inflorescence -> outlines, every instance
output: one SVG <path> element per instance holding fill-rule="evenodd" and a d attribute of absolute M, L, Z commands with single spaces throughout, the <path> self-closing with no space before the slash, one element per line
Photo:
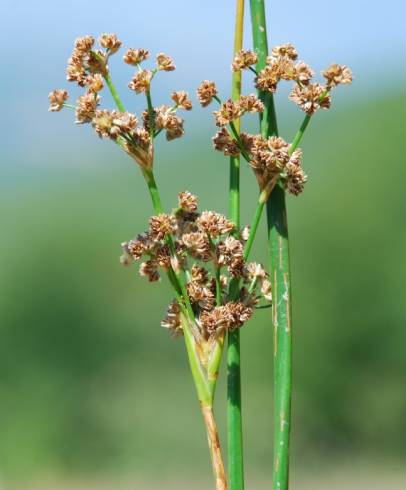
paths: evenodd
<path fill-rule="evenodd" d="M 171 267 L 182 270 L 187 278 L 186 286 L 188 298 L 193 308 L 199 335 L 205 340 L 219 336 L 226 331 L 241 327 L 250 318 L 261 296 L 270 302 L 271 298 L 271 288 L 264 269 L 257 263 L 246 263 L 243 255 L 246 230 L 235 236 L 235 227 L 224 215 L 211 211 L 197 212 L 197 197 L 186 191 L 179 194 L 179 207 L 170 214 L 161 214 L 150 218 L 148 231 L 123 244 L 122 264 L 128 265 L 134 261 L 143 260 L 138 271 L 152 282 L 159 281 L 161 271 L 167 274 Z M 162 326 L 169 329 L 175 336 L 182 333 L 181 312 L 181 305 L 176 298 L 168 307 L 166 316 L 162 322 Z M 230 293 L 230 284 L 233 280 L 238 289 Z M 175 256 L 170 252 L 169 239 L 174 244 Z"/>
<path fill-rule="evenodd" d="M 264 270 L 259 264 L 245 262 L 244 246 L 249 237 L 249 228 L 240 231 L 224 216 L 212 211 L 197 212 L 197 197 L 186 191 L 179 194 L 179 207 L 170 214 L 159 213 L 150 218 L 148 231 L 123 244 L 122 264 L 127 264 L 143 259 L 139 271 L 152 282 L 159 281 L 162 270 L 166 273 L 177 295 L 169 306 L 162 325 L 177 335 L 183 332 L 182 317 L 194 322 L 193 333 L 195 338 L 205 341 L 222 336 L 226 331 L 241 327 L 251 316 L 260 298 L 271 301 L 271 285 Z M 238 133 L 235 123 L 246 113 L 263 113 L 266 93 L 274 93 L 281 80 L 294 81 L 290 97 L 309 118 L 320 108 L 328 109 L 331 104 L 331 90 L 339 84 L 348 84 L 353 80 L 349 67 L 334 64 L 321 73 L 327 82 L 323 85 L 311 82 L 315 72 L 304 62 L 296 62 L 298 55 L 291 43 L 273 48 L 265 66 L 258 74 L 253 67 L 258 61 L 257 53 L 243 49 L 234 57 L 232 71 L 250 70 L 255 73 L 255 85 L 260 95 L 243 95 L 237 100 L 220 101 L 215 83 L 208 80 L 203 81 L 196 92 L 201 106 L 205 107 L 216 101 L 220 106 L 214 113 L 216 126 L 220 128 L 213 138 L 214 148 L 228 156 L 242 155 L 253 169 L 261 191 L 261 202 L 265 202 L 275 185 L 280 182 L 290 193 L 297 195 L 302 192 L 307 179 L 301 165 L 302 153 L 295 142 L 290 144 L 278 136 L 265 137 L 260 134 Z M 150 58 L 147 49 L 128 49 L 123 58 L 124 62 L 137 70 L 128 85 L 129 89 L 146 97 L 147 107 L 139 117 L 125 110 L 111 80 L 108 63 L 110 57 L 121 48 L 122 43 L 115 34 L 103 34 L 99 39 L 100 47 L 96 48 L 93 36 L 85 36 L 77 39 L 67 67 L 67 80 L 87 90 L 77 100 L 74 106 L 67 103 L 69 93 L 63 89 L 51 91 L 49 111 L 59 111 L 64 107 L 74 108 L 78 124 L 90 123 L 98 136 L 114 141 L 139 164 L 148 184 L 153 181 L 154 139 L 164 130 L 168 141 L 184 135 L 183 120 L 176 114 L 179 109 L 192 110 L 192 103 L 185 91 L 172 92 L 172 105 L 153 106 L 151 96 L 151 82 L 158 72 L 176 70 L 173 60 L 164 53 L 157 53 L 155 66 L 150 70 L 141 66 Z M 119 110 L 100 109 L 100 93 L 107 84 Z"/>
<path fill-rule="evenodd" d="M 229 99 L 222 103 L 219 97 L 214 81 L 204 80 L 198 89 L 197 93 L 201 106 L 206 107 L 215 99 L 221 107 L 214 114 L 216 125 L 221 128 L 213 138 L 214 148 L 228 156 L 242 155 L 253 169 L 258 181 L 261 191 L 266 191 L 266 198 L 279 180 L 290 193 L 297 195 L 302 192 L 307 179 L 301 165 L 302 151 L 289 144 L 281 137 L 273 136 L 266 138 L 259 134 L 255 135 L 244 133 L 238 134 L 234 122 L 247 113 L 264 112 L 264 103 L 254 95 L 242 96 L 236 101 Z M 309 117 L 321 108 L 328 109 L 331 104 L 331 89 L 340 84 L 349 84 L 352 80 L 352 73 L 348 67 L 333 64 L 321 73 L 326 81 L 325 85 L 311 82 L 314 72 L 311 67 L 302 61 L 296 62 L 298 55 L 294 47 L 290 43 L 272 48 L 272 55 L 267 58 L 266 65 L 258 74 L 253 67 L 259 59 L 255 51 L 241 50 L 235 57 L 232 64 L 232 71 L 250 70 L 255 73 L 255 85 L 260 94 L 275 93 L 280 80 L 293 81 L 295 84 L 289 98 L 299 106 Z"/>
<path fill-rule="evenodd" d="M 151 169 L 153 164 L 153 140 L 161 131 L 165 130 L 167 140 L 173 140 L 184 135 L 183 119 L 176 114 L 179 109 L 190 110 L 192 105 L 187 93 L 183 91 L 174 91 L 171 96 L 173 104 L 152 107 L 150 91 L 153 78 L 160 71 L 172 71 L 176 68 L 172 59 L 163 53 L 157 53 L 155 67 L 150 70 L 141 67 L 141 63 L 145 62 L 149 57 L 149 52 L 144 49 L 129 49 L 122 58 L 127 65 L 135 66 L 137 70 L 128 85 L 129 89 L 138 94 L 142 93 L 146 95 L 148 108 L 141 113 L 141 125 L 135 114 L 127 112 L 123 108 L 119 110 L 100 109 L 100 93 L 106 83 L 111 88 L 111 82 L 108 63 L 110 56 L 116 53 L 120 48 L 122 43 L 115 34 L 103 34 L 99 39 L 100 48 L 95 49 L 95 39 L 91 36 L 86 36 L 76 39 L 73 51 L 67 65 L 67 81 L 75 82 L 81 87 L 86 88 L 86 92 L 77 99 L 75 107 L 67 104 L 68 92 L 62 89 L 52 91 L 49 95 L 50 103 L 49 111 L 59 111 L 64 107 L 75 108 L 76 124 L 90 123 L 99 137 L 113 140 L 140 165 L 142 169 Z"/>

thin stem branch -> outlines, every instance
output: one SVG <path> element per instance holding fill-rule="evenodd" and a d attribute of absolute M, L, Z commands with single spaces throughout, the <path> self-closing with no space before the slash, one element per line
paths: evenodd
<path fill-rule="evenodd" d="M 306 114 L 302 123 L 293 140 L 289 149 L 289 154 L 292 154 L 296 149 L 300 143 L 302 139 L 304 133 L 311 119 L 312 115 L 308 114 Z"/>
<path fill-rule="evenodd" d="M 227 430 L 228 452 L 228 469 L 230 490 L 244 490 L 243 450 L 242 429 L 241 398 L 241 378 L 240 355 L 240 333 L 238 328 L 228 333 L 227 360 Z M 230 219 L 235 223 L 237 234 L 240 227 L 240 157 L 230 157 L 230 192 L 229 209 Z M 236 15 L 234 45 L 234 55 L 242 49 L 243 35 L 244 0 L 236 0 Z M 241 72 L 234 72 L 232 82 L 232 100 L 239 100 L 241 93 Z M 240 119 L 230 125 L 239 144 Z"/>
<path fill-rule="evenodd" d="M 111 79 L 109 72 L 108 71 L 104 74 L 104 78 L 112 96 L 115 102 L 117 107 L 120 112 L 125 112 L 125 108 L 117 91 Z"/>

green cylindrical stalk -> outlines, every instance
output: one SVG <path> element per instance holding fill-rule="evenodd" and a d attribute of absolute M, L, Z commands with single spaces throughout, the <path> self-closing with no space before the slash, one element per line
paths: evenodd
<path fill-rule="evenodd" d="M 125 112 L 125 109 L 120 97 L 113 83 L 112 82 L 110 75 L 107 71 L 104 77 L 104 78 L 112 96 L 115 102 L 117 107 L 120 112 Z"/>
<path fill-rule="evenodd" d="M 241 378 L 240 355 L 240 333 L 238 328 L 228 333 L 227 360 L 227 430 L 228 452 L 228 470 L 230 490 L 244 490 L 243 452 L 241 401 Z M 240 227 L 240 157 L 231 157 L 230 162 L 230 190 L 229 213 L 231 221 L 235 224 L 237 233 Z M 242 49 L 243 34 L 244 0 L 237 0 L 234 45 L 234 54 Z M 241 94 L 241 72 L 233 72 L 232 85 L 232 98 L 237 101 Z M 241 123 L 238 119 L 235 123 L 235 130 L 239 133 Z"/>
<path fill-rule="evenodd" d="M 270 274 L 273 290 L 272 313 L 272 320 L 274 332 L 274 449 L 273 486 L 274 490 L 287 490 L 289 486 L 289 464 L 291 405 L 292 345 L 291 322 L 291 303 L 289 249 L 285 194 L 283 187 L 279 184 L 274 187 L 266 204 L 267 215 L 268 238 L 270 261 Z M 252 26 L 254 46 L 258 56 L 257 72 L 264 68 L 268 51 L 264 0 L 250 0 L 251 4 Z M 276 115 L 272 93 L 260 93 L 260 97 L 264 102 L 266 108 L 260 121 L 262 136 L 267 137 L 278 134 Z"/>

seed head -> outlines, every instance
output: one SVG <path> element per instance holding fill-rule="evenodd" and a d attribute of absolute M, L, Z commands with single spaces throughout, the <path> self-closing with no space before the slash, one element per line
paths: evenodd
<path fill-rule="evenodd" d="M 168 329 L 174 337 L 182 336 L 183 330 L 181 325 L 180 314 L 180 308 L 178 303 L 175 299 L 170 304 L 167 309 L 165 318 L 162 320 L 161 325 L 164 328 Z"/>
<path fill-rule="evenodd" d="M 272 48 L 272 56 L 276 58 L 285 57 L 292 60 L 296 60 L 298 56 L 298 55 L 293 45 L 289 43 L 282 45 Z"/>
<path fill-rule="evenodd" d="M 225 216 L 221 214 L 211 211 L 203 211 L 201 215 L 197 220 L 200 227 L 209 235 L 214 238 L 220 235 L 228 233 L 234 229 L 234 225 L 231 221 L 227 220 Z"/>
<path fill-rule="evenodd" d="M 229 99 L 223 103 L 218 111 L 214 111 L 213 113 L 215 117 L 217 127 L 218 126 L 224 126 L 237 119 L 242 115 L 242 110 L 239 104 L 231 99 Z"/>
<path fill-rule="evenodd" d="M 75 51 L 79 54 L 79 53 L 83 55 L 88 53 L 90 51 L 94 44 L 94 40 L 93 36 L 89 35 L 85 35 L 87 36 L 79 37 L 75 40 L 74 47 Z"/>
<path fill-rule="evenodd" d="M 191 274 L 192 282 L 194 282 L 200 285 L 204 285 L 207 284 L 208 280 L 208 273 L 207 269 L 204 268 L 197 265 L 198 264 L 193 264 L 193 265 L 191 269 Z"/>
<path fill-rule="evenodd" d="M 197 201 L 197 197 L 188 191 L 183 191 L 178 194 L 178 198 L 179 206 L 182 210 L 190 212 L 194 212 L 197 211 L 198 205 Z"/>
<path fill-rule="evenodd" d="M 147 59 L 148 59 L 149 55 L 149 51 L 144 49 L 137 49 L 131 48 L 124 54 L 123 58 L 124 62 L 130 65 L 136 66 Z"/>
<path fill-rule="evenodd" d="M 262 113 L 264 109 L 264 105 L 261 100 L 259 100 L 257 96 L 255 94 L 251 94 L 247 96 L 241 96 L 238 103 L 239 103 L 240 108 L 245 112 L 249 112 L 253 113 L 255 112 Z"/>
<path fill-rule="evenodd" d="M 256 64 L 258 60 L 258 55 L 253 51 L 241 49 L 235 56 L 232 65 L 232 70 L 235 72 L 243 70 L 248 68 L 252 65 Z"/>
<path fill-rule="evenodd" d="M 100 138 L 104 137 L 107 138 L 111 138 L 112 136 L 111 132 L 113 125 L 114 115 L 112 111 L 106 110 L 97 110 L 92 120 L 92 125 Z"/>
<path fill-rule="evenodd" d="M 96 114 L 96 110 L 100 100 L 99 96 L 93 93 L 87 93 L 77 98 L 76 113 L 76 123 L 81 124 L 86 123 L 90 123 Z"/>
<path fill-rule="evenodd" d="M 188 96 L 187 92 L 183 91 L 176 91 L 172 93 L 171 97 L 177 106 L 186 110 L 191 110 L 192 108 L 192 103 Z"/>
<path fill-rule="evenodd" d="M 240 149 L 237 142 L 233 139 L 226 128 L 222 127 L 216 134 L 212 139 L 215 150 L 221 151 L 227 156 L 238 156 L 240 153 Z"/>
<path fill-rule="evenodd" d="M 278 73 L 273 66 L 267 66 L 261 70 L 255 80 L 256 84 L 256 88 L 261 91 L 273 93 L 276 91 L 278 81 L 279 81 Z"/>
<path fill-rule="evenodd" d="M 329 109 L 331 102 L 331 98 L 325 87 L 317 83 L 301 86 L 295 86 L 290 94 L 289 98 L 299 106 L 301 110 L 311 115 L 320 108 Z"/>
<path fill-rule="evenodd" d="M 168 56 L 163 53 L 158 53 L 156 57 L 158 70 L 168 71 L 172 71 L 176 69 L 176 67 L 173 62 L 172 58 Z"/>
<path fill-rule="evenodd" d="M 141 263 L 139 271 L 140 275 L 148 277 L 149 282 L 155 282 L 159 280 L 160 279 L 160 275 L 157 269 L 158 265 L 156 261 L 152 260 L 148 260 L 145 262 Z"/>
<path fill-rule="evenodd" d="M 206 107 L 207 106 L 212 102 L 213 98 L 217 95 L 217 91 L 215 83 L 213 81 L 205 80 L 200 84 L 200 85 L 197 90 L 197 95 L 200 103 L 202 107 Z"/>
<path fill-rule="evenodd" d="M 98 73 L 95 73 L 97 74 L 87 76 L 85 84 L 87 88 L 88 92 L 95 93 L 96 93 L 102 90 L 104 85 L 102 76 Z"/>
<path fill-rule="evenodd" d="M 65 102 L 68 98 L 69 96 L 67 91 L 63 89 L 58 89 L 49 93 L 48 97 L 50 102 L 49 111 L 54 112 L 60 111 L 62 109 Z"/>
<path fill-rule="evenodd" d="M 301 84 L 303 85 L 307 85 L 310 81 L 313 76 L 314 76 L 314 72 L 310 66 L 303 62 L 300 62 L 295 65 L 295 80 Z"/>
<path fill-rule="evenodd" d="M 192 257 L 200 260 L 207 261 L 211 259 L 211 250 L 209 241 L 206 234 L 198 231 L 199 232 L 184 233 L 182 236 L 182 242 Z"/>
<path fill-rule="evenodd" d="M 109 54 L 113 54 L 117 52 L 123 43 L 117 38 L 116 34 L 102 34 L 99 40 L 100 45 L 107 50 Z"/>
<path fill-rule="evenodd" d="M 176 221 L 173 215 L 165 214 L 163 213 L 156 216 L 152 216 L 149 221 L 149 234 L 150 238 L 154 241 L 161 241 L 167 236 L 175 232 L 176 228 Z"/>
<path fill-rule="evenodd" d="M 133 90 L 137 93 L 145 92 L 149 91 L 152 77 L 152 72 L 149 70 L 141 70 L 135 74 L 128 86 L 132 90 Z"/>
<path fill-rule="evenodd" d="M 351 70 L 345 65 L 332 64 L 331 66 L 322 72 L 323 77 L 327 79 L 326 89 L 330 91 L 334 87 L 340 84 L 347 84 L 351 83 L 353 79 Z"/>

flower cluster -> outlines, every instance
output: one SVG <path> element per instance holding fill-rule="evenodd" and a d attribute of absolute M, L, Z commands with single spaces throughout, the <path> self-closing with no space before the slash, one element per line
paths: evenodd
<path fill-rule="evenodd" d="M 174 271 L 185 275 L 187 296 L 196 317 L 196 326 L 204 339 L 219 335 L 227 329 L 240 328 L 251 316 L 260 294 L 270 301 L 271 297 L 270 285 L 263 268 L 258 264 L 245 262 L 243 253 L 244 247 L 244 240 L 241 233 L 236 238 L 233 224 L 224 215 L 211 211 L 197 212 L 197 197 L 186 191 L 179 194 L 178 208 L 170 214 L 161 214 L 150 218 L 148 230 L 134 239 L 122 244 L 123 250 L 121 262 L 126 265 L 142 259 L 139 269 L 140 274 L 147 277 L 150 282 L 158 281 L 162 272 L 170 274 Z M 182 301 L 178 298 L 169 305 L 166 316 L 161 324 L 177 335 L 182 332 Z M 236 281 L 240 288 L 233 294 L 227 292 L 231 281 Z"/>
<path fill-rule="evenodd" d="M 289 144 L 281 138 L 274 136 L 266 138 L 259 134 L 255 135 L 245 133 L 237 134 L 235 122 L 247 112 L 264 112 L 264 103 L 255 95 L 242 96 L 237 100 L 228 99 L 224 103 L 219 98 L 215 82 L 204 80 L 198 88 L 197 95 L 201 105 L 205 107 L 215 100 L 220 104 L 219 110 L 213 112 L 216 125 L 221 128 L 213 138 L 214 148 L 227 156 L 237 156 L 241 154 L 253 169 L 261 190 L 266 190 L 265 199 L 279 180 L 290 193 L 297 195 L 302 192 L 307 179 L 301 165 L 302 153 L 300 149 Z M 324 86 L 318 83 L 311 83 L 314 72 L 309 65 L 301 61 L 297 62 L 298 55 L 293 45 L 286 44 L 272 48 L 271 55 L 267 57 L 266 65 L 258 74 L 253 67 L 258 61 L 257 53 L 249 50 L 241 50 L 235 55 L 232 65 L 232 71 L 250 70 L 256 73 L 255 85 L 259 92 L 275 92 L 280 81 L 285 80 L 295 81 L 295 85 L 289 98 L 296 103 L 309 117 L 320 108 L 329 108 L 331 103 L 330 90 L 340 84 L 349 84 L 352 80 L 352 74 L 348 67 L 334 64 L 321 73 L 327 81 Z"/>
<path fill-rule="evenodd" d="M 158 53 L 156 57 L 156 66 L 151 70 L 144 69 L 139 65 L 149 58 L 149 52 L 144 49 L 130 49 L 124 54 L 123 59 L 126 64 L 137 67 L 137 71 L 128 85 L 130 89 L 138 93 L 146 93 L 148 101 L 148 109 L 142 113 L 142 122 L 139 126 L 137 115 L 123 111 L 122 104 L 118 104 L 118 110 L 100 109 L 100 92 L 106 83 L 112 92 L 113 96 L 117 102 L 118 97 L 112 84 L 109 72 L 108 63 L 109 57 L 118 51 L 122 44 L 115 34 L 102 34 L 99 39 L 100 48 L 95 48 L 95 39 L 91 36 L 80 37 L 76 39 L 73 51 L 68 61 L 67 72 L 67 80 L 86 88 L 86 92 L 78 97 L 75 107 L 66 103 L 69 94 L 65 89 L 54 90 L 49 94 L 50 106 L 49 111 L 59 111 L 64 107 L 75 108 L 76 124 L 90 123 L 98 136 L 113 140 L 144 169 L 150 169 L 153 164 L 153 140 L 161 131 L 165 130 L 167 140 L 172 140 L 180 137 L 184 134 L 183 121 L 177 114 L 178 109 L 191 110 L 192 104 L 187 93 L 183 91 L 172 92 L 173 105 L 169 106 L 152 107 L 150 91 L 152 79 L 158 71 L 171 71 L 176 69 L 172 59 L 164 53 Z"/>
<path fill-rule="evenodd" d="M 331 100 L 330 92 L 332 88 L 340 84 L 347 84 L 352 82 L 352 73 L 348 66 L 333 64 L 321 73 L 326 80 L 326 84 L 322 85 L 318 83 L 311 83 L 314 73 L 313 69 L 308 65 L 302 61 L 296 62 L 298 54 L 293 45 L 289 44 L 273 47 L 271 56 L 267 56 L 266 65 L 257 75 L 255 81 L 256 86 L 259 91 L 275 93 L 278 83 L 282 80 L 294 81 L 296 84 L 289 98 L 298 105 L 302 110 L 308 114 L 312 114 L 320 108 L 330 108 Z M 242 50 L 235 57 L 232 66 L 233 70 L 237 71 L 249 68 L 257 62 L 257 56 L 254 52 Z"/>
<path fill-rule="evenodd" d="M 268 185 L 274 186 L 278 179 L 282 179 L 285 187 L 292 194 L 297 195 L 301 193 L 307 178 L 301 166 L 302 152 L 299 148 L 291 152 L 290 145 L 283 138 L 274 136 L 267 139 L 259 135 L 253 135 L 242 132 L 241 137 L 244 146 L 250 156 L 250 164 L 256 176 L 261 190 L 265 189 Z"/>

